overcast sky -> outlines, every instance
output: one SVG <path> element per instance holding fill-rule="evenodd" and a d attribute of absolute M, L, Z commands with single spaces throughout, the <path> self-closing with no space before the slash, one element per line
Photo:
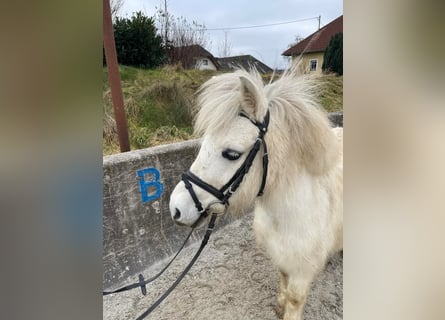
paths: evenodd
<path fill-rule="evenodd" d="M 184 16 L 189 22 L 196 21 L 206 26 L 210 44 L 205 48 L 217 57 L 221 54 L 220 48 L 226 32 L 228 41 L 231 45 L 231 55 L 249 54 L 260 60 L 272 68 L 283 68 L 287 63 L 281 54 L 293 43 L 297 35 L 304 38 L 317 30 L 318 26 L 318 19 L 314 19 L 285 24 L 279 24 L 297 20 L 302 20 L 321 16 L 321 27 L 343 14 L 343 0 L 249 0 L 228 0 L 220 1 L 198 0 L 168 0 L 168 11 L 176 17 Z M 141 11 L 148 16 L 153 16 L 157 7 L 164 7 L 164 0 L 124 0 L 124 4 L 118 15 L 130 17 L 133 12 Z M 277 24 L 279 25 L 231 30 L 209 30 L 211 29 L 255 26 L 269 24 Z"/>

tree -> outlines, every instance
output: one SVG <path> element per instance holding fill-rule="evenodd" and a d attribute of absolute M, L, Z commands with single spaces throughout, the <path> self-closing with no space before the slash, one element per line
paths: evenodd
<path fill-rule="evenodd" d="M 118 13 L 122 7 L 124 2 L 124 0 L 110 0 L 110 6 L 112 18 L 115 19 Z"/>
<path fill-rule="evenodd" d="M 157 33 L 153 18 L 147 17 L 141 12 L 135 12 L 131 18 L 132 19 L 116 17 L 114 24 L 114 31 L 117 55 L 119 63 L 125 65 L 148 68 L 152 68 L 161 65 L 165 59 L 165 51 L 162 45 L 162 39 Z"/>
<path fill-rule="evenodd" d="M 326 72 L 334 72 L 339 75 L 343 75 L 343 33 L 338 33 L 332 37 L 326 50 L 324 54 L 324 59 L 322 67 L 322 70 Z"/>
<path fill-rule="evenodd" d="M 288 48 L 290 48 L 294 46 L 303 40 L 305 39 L 299 34 L 298 33 L 295 37 L 293 42 L 288 45 Z"/>
<path fill-rule="evenodd" d="M 218 49 L 218 53 L 220 57 L 227 57 L 231 56 L 232 49 L 232 45 L 230 41 L 229 39 L 228 41 L 228 31 L 224 31 L 224 38 L 219 44 Z"/>
<path fill-rule="evenodd" d="M 159 33 L 163 40 L 163 45 L 167 54 L 169 63 L 175 61 L 186 59 L 189 57 L 183 57 L 182 55 L 189 51 L 181 50 L 174 50 L 174 48 L 198 45 L 204 48 L 210 43 L 206 30 L 205 25 L 201 24 L 196 21 L 189 22 L 185 17 L 175 17 L 168 12 L 167 1 L 164 1 L 164 8 L 158 8 L 155 17 Z"/>
<path fill-rule="evenodd" d="M 194 45 L 199 45 L 204 48 L 206 47 L 209 41 L 206 31 L 205 26 L 201 24 L 196 21 L 188 22 L 185 17 L 181 16 L 171 21 L 171 24 L 169 30 L 169 42 L 175 47 Z"/>
<path fill-rule="evenodd" d="M 158 31 L 158 34 L 162 37 L 163 43 L 164 48 L 167 48 L 169 45 L 169 28 L 171 24 L 171 22 L 170 22 L 173 18 L 173 16 L 168 12 L 167 1 L 168 0 L 164 0 L 164 8 L 156 7 L 155 20 Z"/>

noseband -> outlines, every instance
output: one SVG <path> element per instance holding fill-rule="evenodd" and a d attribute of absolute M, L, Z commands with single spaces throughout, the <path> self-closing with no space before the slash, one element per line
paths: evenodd
<path fill-rule="evenodd" d="M 208 216 L 208 207 L 204 209 L 193 188 L 192 183 L 216 197 L 219 201 L 219 202 L 227 207 L 229 204 L 229 199 L 232 195 L 239 187 L 244 177 L 248 172 L 262 144 L 263 146 L 263 173 L 261 185 L 257 196 L 262 196 L 266 182 L 268 165 L 268 158 L 267 147 L 264 138 L 264 136 L 267 131 L 269 123 L 269 112 L 268 110 L 265 116 L 263 122 L 258 122 L 242 112 L 240 116 L 247 118 L 260 130 L 256 141 L 247 156 L 245 160 L 232 177 L 225 185 L 218 189 L 204 181 L 190 171 L 190 170 L 182 174 L 182 180 L 191 197 L 200 216 L 192 227 L 196 227 L 202 220 Z"/>

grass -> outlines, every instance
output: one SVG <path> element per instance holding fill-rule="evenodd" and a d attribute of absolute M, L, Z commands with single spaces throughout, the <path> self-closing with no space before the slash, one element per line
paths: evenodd
<path fill-rule="evenodd" d="M 195 91 L 207 80 L 219 72 L 213 71 L 185 70 L 178 66 L 168 66 L 151 70 L 141 69 L 125 66 L 119 67 L 128 127 L 131 150 L 145 148 L 157 145 L 186 140 L 192 138 L 192 108 L 195 102 Z M 103 79 L 103 98 L 104 104 L 103 133 L 103 155 L 119 153 L 119 147 L 110 90 L 106 68 L 104 68 Z M 324 75 L 320 77 L 321 83 L 319 100 L 323 107 L 329 112 L 342 110 L 342 97 L 343 93 L 342 78 L 334 75 Z"/>
<path fill-rule="evenodd" d="M 130 145 L 132 150 L 168 143 L 190 139 L 192 134 L 192 107 L 195 101 L 195 93 L 199 86 L 217 73 L 211 71 L 185 70 L 177 66 L 168 66 L 161 68 L 149 70 L 123 66 L 119 68 L 129 133 Z M 103 155 L 119 153 L 119 148 L 110 91 L 107 72 L 104 67 L 103 90 L 104 109 L 103 132 Z"/>
<path fill-rule="evenodd" d="M 321 75 L 320 80 L 321 82 L 319 95 L 318 98 L 321 105 L 329 112 L 343 111 L 343 76 L 338 76 L 334 74 Z"/>

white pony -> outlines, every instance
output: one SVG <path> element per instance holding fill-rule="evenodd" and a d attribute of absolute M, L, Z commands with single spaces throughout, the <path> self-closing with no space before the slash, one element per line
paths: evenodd
<path fill-rule="evenodd" d="M 319 108 L 313 97 L 315 83 L 307 77 L 295 75 L 295 71 L 288 71 L 274 82 L 264 85 L 258 73 L 242 70 L 213 77 L 201 87 L 198 102 L 199 109 L 195 123 L 196 132 L 203 135 L 202 145 L 198 155 L 189 171 L 217 189 L 225 185 L 241 165 L 258 137 L 258 128 L 251 120 L 261 123 L 269 110 L 270 122 L 264 138 L 267 145 L 269 161 L 267 177 L 264 193 L 261 197 L 257 197 L 263 174 L 262 156 L 264 151 L 262 146 L 250 169 L 229 201 L 229 212 L 240 213 L 250 210 L 254 203 L 254 227 L 257 243 L 263 247 L 280 272 L 280 291 L 278 299 L 278 310 L 285 320 L 301 319 L 303 309 L 312 280 L 323 268 L 329 256 L 342 248 L 343 198 L 342 175 L 342 128 L 332 129 L 325 112 Z M 191 226 L 200 221 L 200 215 L 192 198 L 182 180 L 171 193 L 170 208 L 172 217 L 178 224 Z M 202 206 L 213 212 L 224 209 L 215 196 L 197 185 L 193 184 L 194 191 Z"/>

